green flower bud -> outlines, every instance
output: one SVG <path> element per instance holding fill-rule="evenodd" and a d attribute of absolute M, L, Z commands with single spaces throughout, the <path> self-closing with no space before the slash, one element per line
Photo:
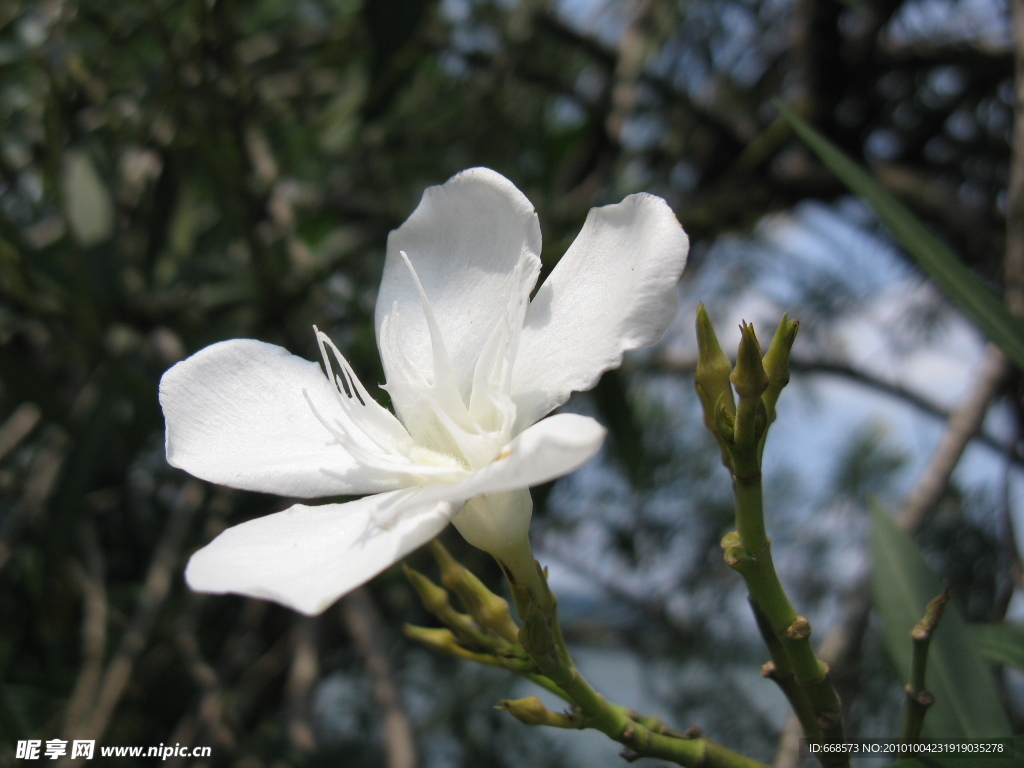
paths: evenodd
<path fill-rule="evenodd" d="M 454 635 L 450 630 L 441 628 L 427 628 L 406 624 L 403 629 L 406 636 L 437 651 L 454 655 L 460 655 L 461 650 Z"/>
<path fill-rule="evenodd" d="M 519 629 L 511 617 L 508 601 L 492 592 L 472 573 L 456 560 L 451 555 L 441 543 L 435 540 L 431 545 L 431 550 L 441 572 L 443 584 L 457 595 L 463 606 L 473 618 L 479 626 L 493 631 L 510 643 L 517 643 Z"/>
<path fill-rule="evenodd" d="M 425 609 L 435 615 L 444 611 L 449 607 L 448 593 L 445 589 L 433 583 L 428 577 L 403 564 L 404 574 L 418 595 Z"/>
<path fill-rule="evenodd" d="M 744 322 L 740 325 L 741 337 L 736 365 L 730 377 L 737 394 L 741 399 L 760 397 L 768 387 L 769 379 L 762 362 L 762 352 L 752 324 Z"/>
<path fill-rule="evenodd" d="M 539 698 L 532 696 L 515 700 L 502 700 L 500 706 L 496 708 L 505 710 L 522 723 L 529 725 L 543 725 L 562 728 L 575 728 L 579 727 L 575 720 L 569 715 L 562 713 L 556 713 L 547 709 Z"/>
<path fill-rule="evenodd" d="M 699 353 L 694 378 L 695 387 L 701 404 L 704 424 L 718 444 L 723 464 L 732 472 L 732 462 L 728 445 L 732 440 L 734 405 L 732 386 L 729 379 L 732 369 L 732 365 L 720 346 L 712 323 L 704 305 L 699 304 L 696 314 L 696 329 Z"/>
<path fill-rule="evenodd" d="M 771 420 L 774 416 L 774 408 L 783 388 L 788 384 L 790 377 L 789 363 L 791 350 L 799 329 L 799 321 L 791 320 L 784 314 L 776 331 L 769 347 L 763 358 L 763 366 L 768 376 L 769 383 L 763 397 Z"/>
<path fill-rule="evenodd" d="M 503 639 L 494 634 L 489 627 L 481 626 L 471 617 L 458 611 L 450 605 L 447 591 L 426 577 L 407 566 L 403 566 L 406 577 L 417 592 L 425 609 L 432 613 L 453 632 L 460 644 L 465 647 L 488 650 L 493 650 L 506 645 Z"/>
<path fill-rule="evenodd" d="M 704 305 L 699 304 L 696 314 L 696 329 L 698 345 L 698 359 L 695 374 L 695 383 L 706 413 L 710 413 L 721 396 L 730 411 L 734 410 L 732 391 L 730 384 L 731 363 L 719 344 L 715 331 Z"/>

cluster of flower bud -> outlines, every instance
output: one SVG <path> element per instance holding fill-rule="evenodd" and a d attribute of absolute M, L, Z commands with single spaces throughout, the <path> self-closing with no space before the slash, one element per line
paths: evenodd
<path fill-rule="evenodd" d="M 753 325 L 745 322 L 740 325 L 741 338 L 734 366 L 721 347 L 705 307 L 701 304 L 697 309 L 696 324 L 698 347 L 698 360 L 695 375 L 695 385 L 702 406 L 704 422 L 719 446 L 724 464 L 735 474 L 738 455 L 749 456 L 754 452 L 758 465 L 768 429 L 775 417 L 775 407 L 781 391 L 789 381 L 789 356 L 800 324 L 784 315 L 767 351 L 763 353 Z"/>
<path fill-rule="evenodd" d="M 441 585 L 436 584 L 423 574 L 405 566 L 405 574 L 418 595 L 423 606 L 443 624 L 444 628 L 427 628 L 409 625 L 405 627 L 406 635 L 440 652 L 493 666 L 499 666 L 516 672 L 529 674 L 537 672 L 536 666 L 519 643 L 520 628 L 512 618 L 508 601 L 490 591 L 482 581 L 457 560 L 436 540 L 430 546 L 441 575 Z M 454 594 L 465 613 L 452 606 L 449 594 Z"/>

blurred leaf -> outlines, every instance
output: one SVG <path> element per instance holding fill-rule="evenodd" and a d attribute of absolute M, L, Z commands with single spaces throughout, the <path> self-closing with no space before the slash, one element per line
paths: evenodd
<path fill-rule="evenodd" d="M 92 161 L 85 152 L 78 150 L 69 150 L 64 157 L 62 172 L 62 183 L 68 224 L 78 241 L 86 247 L 102 242 L 110 238 L 114 229 L 114 208 L 110 195 Z"/>
<path fill-rule="evenodd" d="M 984 658 L 991 663 L 1014 667 L 1024 671 L 1024 626 L 1015 624 L 988 624 L 976 623 L 968 625 L 968 630 Z"/>
<path fill-rule="evenodd" d="M 1000 704 L 999 692 L 973 638 L 955 605 L 949 605 L 932 639 L 928 655 L 927 687 L 937 700 L 925 717 L 924 732 L 926 736 L 948 738 L 991 738 L 1009 735 L 1012 729 Z M 873 560 L 871 582 L 874 603 L 882 618 L 884 644 L 903 681 L 908 680 L 911 663 L 912 643 L 909 634 L 915 623 L 923 616 L 927 602 L 943 591 L 943 584 L 930 569 L 912 538 L 883 510 L 872 504 L 871 548 Z"/>
<path fill-rule="evenodd" d="M 897 240 L 925 272 L 979 328 L 990 340 L 998 345 L 1020 369 L 1024 369 L 1024 324 L 1012 315 L 998 297 L 941 241 L 902 204 L 865 170 L 781 103 L 777 103 L 777 107 L 796 132 L 840 180 L 865 201 L 891 230 Z"/>

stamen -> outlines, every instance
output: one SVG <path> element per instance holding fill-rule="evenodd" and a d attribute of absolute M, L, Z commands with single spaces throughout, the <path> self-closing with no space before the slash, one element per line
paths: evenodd
<path fill-rule="evenodd" d="M 417 445 L 408 431 L 395 416 L 373 399 L 362 385 L 351 366 L 330 339 L 314 326 L 327 374 L 333 385 L 340 411 L 330 419 L 321 414 L 304 389 L 303 394 L 313 414 L 333 437 L 333 442 L 343 448 L 362 466 L 422 478 L 463 473 L 465 468 L 455 459 L 424 449 Z M 335 373 L 335 366 L 341 373 Z"/>
<path fill-rule="evenodd" d="M 430 338 L 433 363 L 433 386 L 450 397 L 454 394 L 451 405 L 457 407 L 457 416 L 468 415 L 460 393 L 453 365 L 448 354 L 441 331 L 423 286 L 406 252 L 399 252 L 408 270 L 419 295 Z"/>
<path fill-rule="evenodd" d="M 388 376 L 388 383 L 380 386 L 394 396 L 389 386 L 393 386 L 393 381 L 412 382 L 417 388 L 425 388 L 431 386 L 421 371 L 408 357 L 398 340 L 401 336 L 400 327 L 400 320 L 397 302 L 395 302 L 390 313 L 383 318 L 380 333 L 381 341 L 380 346 L 382 359 Z"/>
<path fill-rule="evenodd" d="M 408 254 L 399 251 L 419 298 L 431 348 L 432 376 L 425 365 L 417 365 L 407 354 L 408 334 L 401 333 L 398 303 L 381 320 L 379 344 L 388 379 L 383 388 L 389 392 L 396 410 L 413 439 L 423 448 L 449 455 L 466 467 L 478 468 L 491 461 L 508 441 L 516 415 L 515 405 L 510 396 L 512 370 L 532 283 L 536 280 L 539 261 L 527 253 L 515 266 L 505 311 L 501 312 L 477 360 L 468 392 L 464 396 L 445 343 L 443 333 L 424 287 Z"/>
<path fill-rule="evenodd" d="M 409 458 L 401 454 L 376 451 L 371 447 L 357 441 L 352 433 L 341 424 L 333 425 L 320 413 L 310 397 L 307 390 L 303 388 L 302 393 L 314 416 L 334 438 L 333 442 L 347 451 L 355 461 L 364 467 L 418 477 L 437 476 L 442 475 L 457 476 L 465 471 L 455 463 L 431 465 L 410 462 Z"/>
<path fill-rule="evenodd" d="M 402 250 L 400 254 L 418 294 L 430 341 L 433 373 L 430 378 L 406 354 L 399 328 L 399 314 L 397 305 L 382 320 L 380 332 L 380 346 L 389 382 L 383 387 L 392 395 L 392 400 L 406 427 L 421 446 L 452 455 L 466 467 L 480 464 L 482 454 L 491 452 L 491 447 L 481 445 L 481 440 L 488 432 L 479 426 L 468 410 L 461 394 L 454 367 L 448 354 L 441 329 L 422 284 L 407 253 Z"/>
<path fill-rule="evenodd" d="M 515 403 L 511 398 L 511 381 L 531 289 L 536 280 L 538 267 L 534 260 L 524 256 L 515 266 L 512 277 L 514 288 L 508 299 L 506 310 L 499 319 L 486 343 L 475 368 L 470 410 L 476 420 L 487 425 L 493 431 L 500 432 L 505 438 L 509 437 L 516 415 Z"/>
<path fill-rule="evenodd" d="M 393 415 L 373 399 L 362 385 L 351 366 L 327 335 L 314 326 L 315 332 L 328 376 L 334 385 L 343 412 L 351 422 L 358 424 L 359 430 L 380 449 L 387 453 L 393 453 L 407 448 L 413 442 L 407 431 Z M 331 361 L 331 354 L 342 375 L 335 374 Z"/>

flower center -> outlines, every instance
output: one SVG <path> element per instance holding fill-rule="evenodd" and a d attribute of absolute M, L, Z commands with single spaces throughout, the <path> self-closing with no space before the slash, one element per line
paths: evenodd
<path fill-rule="evenodd" d="M 333 437 L 335 443 L 341 446 L 361 465 L 383 471 L 409 475 L 427 481 L 450 482 L 465 473 L 464 464 L 449 457 L 418 446 L 396 417 L 373 399 L 360 382 L 348 362 L 329 338 L 314 326 L 325 369 L 334 387 L 340 409 L 329 414 L 330 418 L 318 411 L 305 391 L 302 392 L 314 415 Z"/>
<path fill-rule="evenodd" d="M 459 380 L 434 311 L 412 263 L 404 251 L 401 255 L 417 294 L 430 345 L 430 371 L 424 371 L 412 361 L 404 346 L 410 337 L 403 335 L 400 309 L 396 302 L 381 323 L 379 345 L 387 377 L 385 388 L 391 395 L 397 414 L 418 447 L 453 458 L 471 471 L 492 462 L 511 437 L 516 411 L 510 395 L 511 375 L 530 291 L 523 263 L 516 266 L 513 276 L 513 290 L 507 300 L 506 309 L 486 340 L 476 361 L 467 403 L 459 387 Z"/>
<path fill-rule="evenodd" d="M 414 484 L 458 482 L 468 472 L 480 469 L 495 460 L 511 438 L 517 410 L 510 395 L 512 371 L 522 330 L 530 289 L 536 276 L 523 260 L 514 269 L 511 295 L 507 298 L 505 310 L 482 346 L 475 364 L 466 404 L 435 313 L 412 264 L 405 252 L 400 253 L 417 293 L 430 344 L 430 371 L 413 362 L 405 346 L 417 342 L 414 335 L 403 333 L 397 301 L 381 323 L 379 345 L 388 383 L 381 386 L 390 394 L 397 416 L 376 402 L 359 381 L 352 368 L 328 336 L 314 327 L 328 379 L 333 383 L 340 410 L 325 415 L 317 410 L 307 393 L 303 393 L 313 413 L 337 443 L 363 466 L 414 478 Z"/>

